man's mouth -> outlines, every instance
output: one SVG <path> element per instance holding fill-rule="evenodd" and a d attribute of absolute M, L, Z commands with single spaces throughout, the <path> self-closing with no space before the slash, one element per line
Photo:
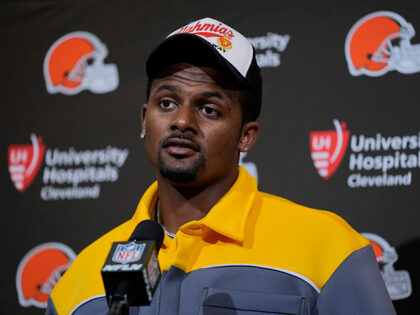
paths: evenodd
<path fill-rule="evenodd" d="M 175 137 L 171 137 L 165 141 L 164 142 L 162 146 L 163 148 L 167 149 L 167 152 L 172 155 L 181 157 L 182 156 L 188 156 L 192 155 L 200 150 L 199 146 L 193 141 L 188 139 Z"/>

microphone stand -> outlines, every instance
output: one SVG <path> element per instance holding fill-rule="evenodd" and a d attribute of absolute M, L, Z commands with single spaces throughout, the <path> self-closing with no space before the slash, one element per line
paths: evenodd
<path fill-rule="evenodd" d="M 129 315 L 129 309 L 127 299 L 127 295 L 124 295 L 123 299 L 119 300 L 113 299 L 109 310 L 108 315 Z"/>

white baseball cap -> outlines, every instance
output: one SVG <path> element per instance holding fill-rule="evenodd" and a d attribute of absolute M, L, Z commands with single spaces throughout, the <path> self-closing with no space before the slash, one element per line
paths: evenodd
<path fill-rule="evenodd" d="M 211 18 L 203 18 L 184 26 L 169 34 L 152 52 L 148 58 L 146 64 L 146 71 L 149 79 L 152 80 L 168 65 L 180 62 L 189 62 L 200 65 L 208 65 L 213 66 L 224 73 L 228 73 L 233 79 L 244 87 L 249 89 L 255 97 L 256 112 L 258 117 L 261 108 L 262 88 L 262 80 L 261 71 L 256 61 L 254 48 L 248 39 L 231 27 L 223 23 Z"/>

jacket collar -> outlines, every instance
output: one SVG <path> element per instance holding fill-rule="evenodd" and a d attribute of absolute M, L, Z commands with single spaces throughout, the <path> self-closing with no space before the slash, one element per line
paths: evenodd
<path fill-rule="evenodd" d="M 198 221 L 192 221 L 187 223 L 180 227 L 180 230 L 189 234 L 188 231 L 194 229 L 198 226 L 202 225 L 222 235 L 239 242 L 243 242 L 245 234 L 246 221 L 250 210 L 251 210 L 257 190 L 257 182 L 243 167 L 239 167 L 239 172 L 237 180 L 223 197 L 218 201 L 204 218 Z M 132 219 L 136 224 L 144 220 L 152 219 L 154 214 L 156 201 L 158 197 L 158 185 L 155 181 L 147 190 L 143 196 Z"/>

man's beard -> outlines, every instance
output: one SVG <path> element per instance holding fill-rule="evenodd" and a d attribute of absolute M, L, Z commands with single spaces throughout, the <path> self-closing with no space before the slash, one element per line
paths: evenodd
<path fill-rule="evenodd" d="M 162 176 L 167 179 L 175 183 L 187 183 L 195 180 L 200 170 L 204 168 L 205 164 L 205 159 L 201 149 L 198 153 L 198 159 L 191 165 L 182 166 L 168 165 L 162 157 L 162 153 L 163 147 L 162 143 L 163 143 L 168 139 L 164 139 L 159 147 L 158 156 L 158 167 Z M 185 138 L 191 140 L 191 138 L 187 136 L 177 136 L 180 138 Z"/>

